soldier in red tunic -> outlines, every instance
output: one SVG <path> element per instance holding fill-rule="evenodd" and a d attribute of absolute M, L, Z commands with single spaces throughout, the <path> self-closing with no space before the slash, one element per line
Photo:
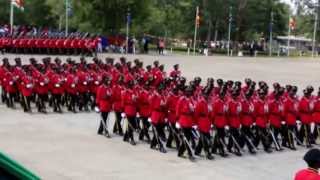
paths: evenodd
<path fill-rule="evenodd" d="M 199 95 L 198 99 L 195 105 L 195 116 L 198 129 L 200 133 L 200 138 L 197 146 L 195 150 L 195 155 L 200 155 L 203 148 L 204 148 L 205 154 L 207 159 L 211 160 L 214 158 L 211 153 L 211 137 L 210 132 L 212 124 L 211 117 L 210 119 L 210 114 L 212 110 L 212 106 L 208 104 L 208 100 L 210 93 L 210 91 L 206 91 L 201 95 Z"/>
<path fill-rule="evenodd" d="M 258 92 L 259 97 L 254 101 L 254 114 L 257 131 L 256 139 L 255 140 L 254 144 L 257 148 L 259 145 L 261 141 L 265 151 L 265 152 L 270 153 L 272 152 L 270 148 L 271 144 L 271 139 L 270 141 L 269 135 L 267 131 L 268 119 L 268 105 L 266 101 L 266 91 L 262 89 L 259 89 Z"/>
<path fill-rule="evenodd" d="M 226 115 L 228 108 L 226 102 L 226 96 L 225 98 L 226 92 L 226 86 L 222 86 L 217 98 L 214 99 L 212 103 L 213 110 L 211 116 L 213 119 L 213 123 L 216 129 L 216 134 L 214 138 L 213 152 L 216 153 L 219 149 L 219 154 L 223 157 L 229 156 L 228 155 L 225 151 L 226 144 L 225 141 L 225 136 L 226 136 L 225 132 L 225 128 L 227 125 L 227 119 Z"/>
<path fill-rule="evenodd" d="M 178 157 L 183 157 L 183 155 L 186 149 L 188 151 L 189 159 L 192 161 L 196 160 L 195 159 L 192 148 L 190 144 L 190 141 L 191 143 L 193 137 L 192 132 L 192 127 L 194 124 L 194 113 L 195 109 L 193 100 L 192 99 L 193 94 L 193 90 L 190 86 L 186 88 L 185 92 L 185 96 L 181 97 L 178 102 L 177 104 L 176 111 L 178 119 L 177 125 L 180 130 L 181 127 L 181 136 L 183 140 L 179 146 L 178 153 Z"/>
<path fill-rule="evenodd" d="M 134 83 L 133 81 L 129 81 L 128 83 L 127 81 L 127 87 L 124 91 L 122 95 L 122 103 L 124 110 L 124 115 L 127 119 L 128 126 L 127 124 L 125 135 L 124 133 L 124 139 L 122 140 L 130 142 L 132 145 L 136 145 L 136 143 L 134 139 L 134 131 L 137 127 L 136 121 L 137 107 L 137 96 L 135 92 L 133 90 Z"/>
<path fill-rule="evenodd" d="M 305 155 L 303 159 L 305 160 L 308 165 L 308 168 L 306 169 L 301 170 L 296 173 L 295 176 L 294 180 L 320 180 L 319 170 L 320 168 L 320 150 L 318 149 L 310 149 Z"/>
<path fill-rule="evenodd" d="M 313 93 L 313 88 L 311 87 L 307 87 L 304 91 L 304 96 L 300 99 L 299 106 L 299 114 L 302 125 L 302 126 L 299 133 L 299 139 L 303 144 L 304 140 L 305 140 L 308 148 L 312 147 L 311 144 L 311 134 L 310 125 L 312 121 L 312 115 L 313 105 L 311 97 L 312 91 Z"/>
<path fill-rule="evenodd" d="M 120 135 L 121 136 L 123 136 L 123 132 L 121 124 L 122 118 L 121 114 L 122 114 L 124 110 L 123 109 L 122 98 L 122 94 L 124 90 L 123 84 L 124 80 L 123 76 L 121 75 L 120 75 L 117 81 L 117 83 L 113 84 L 112 90 L 113 98 L 113 110 L 115 113 L 115 118 L 116 118 L 113 129 L 113 132 Z"/>
<path fill-rule="evenodd" d="M 178 134 L 178 130 L 175 125 L 178 119 L 176 112 L 176 108 L 178 101 L 180 97 L 179 94 L 179 89 L 177 88 L 173 88 L 171 94 L 170 92 L 167 99 L 168 113 L 168 121 L 169 133 L 167 141 L 166 147 L 171 148 L 172 148 L 172 142 L 175 141 L 176 147 L 176 149 L 179 149 L 180 141 Z"/>
<path fill-rule="evenodd" d="M 166 124 L 165 119 L 165 118 L 167 114 L 167 106 L 165 97 L 163 95 L 164 86 L 165 85 L 161 84 L 160 85 L 156 91 L 154 91 L 154 92 L 150 99 L 151 117 L 151 122 L 153 129 L 153 137 L 150 145 L 151 149 L 154 149 L 158 144 L 160 152 L 165 153 L 167 152 L 164 146 L 164 142 L 166 141 L 166 136 L 164 130 Z"/>
<path fill-rule="evenodd" d="M 105 133 L 107 137 L 111 137 L 110 136 L 108 129 L 108 118 L 109 114 L 112 109 L 112 90 L 110 86 L 111 82 L 110 78 L 104 76 L 102 82 L 104 83 L 98 87 L 97 91 L 96 102 L 98 106 L 101 113 L 101 119 L 102 117 L 98 131 L 98 134 L 101 135 L 104 133 Z"/>
<path fill-rule="evenodd" d="M 143 126 L 140 132 L 139 136 L 139 140 L 144 140 L 144 137 L 146 137 L 148 143 L 150 143 L 149 129 L 150 125 L 148 118 L 150 118 L 151 114 L 151 110 L 150 91 L 150 85 L 151 85 L 149 81 L 147 81 L 142 89 L 139 93 L 138 98 L 138 105 L 139 115 Z"/>
<path fill-rule="evenodd" d="M 312 116 L 313 120 L 313 121 L 316 125 L 313 135 L 313 141 L 316 143 L 317 138 L 320 136 L 320 86 L 318 92 L 317 96 L 315 96 L 314 101 L 314 107 Z"/>
<path fill-rule="evenodd" d="M 230 99 L 227 104 L 228 108 L 227 114 L 228 112 L 228 120 L 230 128 L 230 133 L 229 142 L 227 147 L 229 152 L 233 152 L 235 155 L 239 156 L 243 155 L 241 154 L 240 139 L 240 126 L 241 124 L 240 119 L 240 115 L 242 110 L 241 105 L 241 103 L 239 99 L 240 91 L 236 89 L 234 89 L 232 93 L 232 95 L 231 99 Z"/>

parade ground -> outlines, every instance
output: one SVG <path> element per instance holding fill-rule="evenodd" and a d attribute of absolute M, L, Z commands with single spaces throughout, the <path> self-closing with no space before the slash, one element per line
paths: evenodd
<path fill-rule="evenodd" d="M 176 150 L 170 150 L 165 154 L 150 149 L 148 144 L 139 141 L 136 147 L 123 142 L 121 137 L 113 135 L 111 139 L 96 135 L 100 118 L 98 114 L 93 112 L 89 113 L 66 113 L 60 114 L 50 113 L 46 115 L 36 113 L 30 114 L 23 113 L 21 109 L 14 110 L 6 108 L 4 104 L 0 104 L 0 150 L 27 167 L 46 180 L 61 180 L 80 179 L 97 180 L 101 179 L 116 180 L 141 180 L 174 180 L 178 179 L 189 180 L 213 180 L 217 179 L 224 180 L 291 180 L 297 170 L 305 167 L 302 157 L 307 150 L 299 146 L 297 151 L 286 150 L 282 152 L 275 152 L 271 154 L 267 154 L 261 150 L 255 155 L 246 154 L 242 157 L 231 156 L 227 158 L 222 158 L 216 155 L 214 160 L 210 161 L 203 158 L 197 158 L 196 163 L 185 159 L 178 158 Z M 257 81 L 263 80 L 269 83 L 278 82 L 284 85 L 288 83 L 296 85 L 300 88 L 299 92 L 308 85 L 313 85 L 317 91 L 320 84 L 320 58 L 260 58 L 212 56 L 208 57 L 196 56 L 178 56 L 128 55 L 128 61 L 137 58 L 150 65 L 154 60 L 158 60 L 165 65 L 165 70 L 170 71 L 173 64 L 180 64 L 182 72 L 188 79 L 199 75 L 205 82 L 207 77 L 220 78 L 227 80 L 244 80 L 247 76 Z M 43 56 L 31 56 L 25 55 L 19 57 L 28 62 L 28 58 L 34 57 L 40 60 Z M 98 58 L 112 57 L 117 58 L 121 55 L 100 54 Z M 14 58 L 19 55 L 6 55 L 12 63 Z M 114 116 L 112 112 L 110 126 L 113 125 Z M 80 57 L 72 57 L 77 61 Z M 0 59 L 6 56 L 0 54 Z M 68 57 L 62 55 L 62 60 Z"/>

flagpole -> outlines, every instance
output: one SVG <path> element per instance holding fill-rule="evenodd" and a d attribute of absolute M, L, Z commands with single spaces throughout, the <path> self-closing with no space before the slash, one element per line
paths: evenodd
<path fill-rule="evenodd" d="M 69 29 L 68 24 L 69 23 L 68 20 L 69 22 L 68 15 L 68 3 L 69 5 L 68 0 L 65 0 L 65 5 L 66 13 L 65 11 L 66 15 L 65 13 L 66 18 L 66 22 L 65 26 L 66 26 L 65 31 L 65 35 L 67 38 L 68 34 L 68 27 Z"/>
<path fill-rule="evenodd" d="M 287 50 L 287 54 L 288 58 L 290 55 L 290 42 L 291 28 L 290 22 L 291 20 L 291 16 L 289 15 L 288 31 L 288 35 Z"/>
<path fill-rule="evenodd" d="M 271 11 L 271 16 L 270 29 L 269 44 L 269 56 L 272 56 L 272 44 L 273 42 L 272 43 L 273 39 L 273 24 L 274 18 L 273 20 L 274 15 L 273 17 L 273 11 Z"/>
<path fill-rule="evenodd" d="M 10 2 L 10 34 L 12 35 L 13 34 L 13 30 L 14 18 L 14 7 L 12 1 L 12 0 Z"/>
<path fill-rule="evenodd" d="M 196 11 L 195 27 L 194 34 L 194 39 L 193 50 L 193 54 L 196 55 L 196 46 L 197 36 L 198 22 L 199 10 L 199 6 L 197 6 Z"/>
<path fill-rule="evenodd" d="M 228 32 L 228 36 L 227 51 L 227 55 L 230 56 L 230 46 L 231 36 L 231 32 L 232 18 L 232 7 L 230 7 L 229 18 L 229 23 Z"/>
<path fill-rule="evenodd" d="M 316 43 L 316 39 L 317 29 L 318 23 L 317 25 L 318 21 L 318 13 L 316 10 L 315 17 L 314 30 L 313 34 L 313 38 L 312 51 L 312 57 L 314 57 Z"/>
<path fill-rule="evenodd" d="M 129 44 L 129 25 L 130 21 L 129 23 L 130 18 L 129 20 L 130 16 L 130 9 L 128 9 L 127 13 L 127 17 L 126 20 L 127 18 L 126 29 L 126 54 L 128 54 Z"/>

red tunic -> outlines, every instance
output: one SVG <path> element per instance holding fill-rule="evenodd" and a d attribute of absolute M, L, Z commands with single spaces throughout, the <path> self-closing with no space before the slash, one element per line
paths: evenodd
<path fill-rule="evenodd" d="M 227 106 L 227 105 L 224 100 L 220 99 L 221 98 L 217 98 L 213 101 L 212 108 L 213 106 L 212 116 L 214 119 L 214 125 L 218 128 L 223 128 L 227 125 L 228 125 L 226 116 Z"/>
<path fill-rule="evenodd" d="M 112 89 L 113 99 L 113 110 L 116 112 L 122 112 L 123 110 L 122 97 L 123 87 L 118 84 L 117 84 L 115 85 L 114 85 Z"/>
<path fill-rule="evenodd" d="M 165 123 L 166 111 L 167 107 L 166 106 L 166 102 L 164 96 L 161 95 L 157 92 L 155 92 L 150 99 L 151 105 L 150 103 L 151 109 L 151 120 L 153 124 L 161 124 Z"/>
<path fill-rule="evenodd" d="M 311 108 L 310 99 L 304 96 L 305 97 L 302 97 L 299 103 L 299 111 L 300 119 L 303 125 L 304 124 L 310 124 L 312 120 L 312 113 Z"/>
<path fill-rule="evenodd" d="M 210 116 L 210 112 L 207 101 L 202 97 L 200 96 L 197 102 L 196 101 L 195 110 L 195 116 L 196 122 L 198 126 L 199 131 L 205 133 L 209 133 L 211 128 L 212 123 L 209 116 Z"/>
<path fill-rule="evenodd" d="M 177 104 L 176 110 L 177 116 L 179 119 L 179 123 L 182 128 L 192 128 L 194 121 L 193 123 L 194 113 L 194 104 L 191 98 L 189 98 L 185 96 L 184 96 L 180 98 Z"/>
<path fill-rule="evenodd" d="M 280 101 L 275 99 L 274 99 L 269 102 L 269 116 L 270 124 L 277 128 L 280 128 L 281 126 L 281 121 L 282 109 L 282 105 Z"/>
<path fill-rule="evenodd" d="M 151 103 L 150 99 L 150 96 L 148 91 L 143 89 L 139 92 L 138 99 L 139 113 L 141 117 L 150 117 L 151 112 L 150 101 Z"/>
<path fill-rule="evenodd" d="M 126 89 L 122 95 L 122 104 L 124 108 L 124 113 L 125 113 L 127 117 L 135 117 L 137 112 L 137 98 L 133 90 L 129 89 Z"/>
<path fill-rule="evenodd" d="M 176 124 L 177 119 L 176 108 L 178 101 L 180 97 L 178 95 L 170 94 L 168 97 L 167 101 L 168 113 L 168 120 L 169 122 L 174 124 L 175 122 Z"/>
<path fill-rule="evenodd" d="M 249 99 L 243 99 L 241 103 L 242 108 L 241 119 L 241 123 L 243 126 L 250 127 L 253 123 L 254 119 L 253 118 L 254 109 L 254 105 L 251 99 L 247 100 Z"/>
<path fill-rule="evenodd" d="M 96 102 L 98 105 L 101 112 L 110 112 L 112 108 L 112 89 L 109 87 L 103 84 L 104 85 L 99 86 L 97 90 Z"/>
<path fill-rule="evenodd" d="M 303 169 L 296 173 L 295 178 L 294 180 L 320 180 L 320 176 L 316 170 L 308 169 Z"/>
<path fill-rule="evenodd" d="M 314 107 L 312 116 L 313 122 L 318 123 L 316 124 L 320 124 L 320 96 L 316 96 L 318 97 L 315 97 L 314 102 Z"/>
<path fill-rule="evenodd" d="M 287 125 L 292 126 L 296 125 L 296 122 L 298 110 L 298 103 L 296 99 L 292 98 L 289 96 L 287 96 L 284 100 L 284 114 L 285 120 Z"/>
<path fill-rule="evenodd" d="M 241 123 L 240 122 L 241 105 L 241 104 L 238 99 L 231 99 L 228 103 L 228 116 L 229 114 L 228 118 L 230 126 L 230 127 L 235 128 L 240 128 Z"/>
<path fill-rule="evenodd" d="M 266 128 L 266 127 L 268 123 L 268 118 L 267 120 L 268 112 L 268 106 L 265 102 L 265 101 L 261 99 L 256 99 L 258 100 L 254 101 L 254 113 L 256 124 L 258 127 L 262 128 Z"/>

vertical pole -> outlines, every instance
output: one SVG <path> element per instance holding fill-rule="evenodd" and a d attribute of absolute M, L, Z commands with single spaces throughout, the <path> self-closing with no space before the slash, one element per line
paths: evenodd
<path fill-rule="evenodd" d="M 229 14 L 229 23 L 228 32 L 228 36 L 227 51 L 227 55 L 230 56 L 230 48 L 231 34 L 232 19 L 232 14 L 231 10 L 232 12 L 232 7 L 230 7 Z"/>
<path fill-rule="evenodd" d="M 288 35 L 287 50 L 287 55 L 289 58 L 290 54 L 290 42 L 291 28 L 290 26 L 291 16 L 289 16 L 288 31 Z"/>
<path fill-rule="evenodd" d="M 314 30 L 313 34 L 313 38 L 312 51 L 312 57 L 314 57 L 316 42 L 316 36 L 317 32 L 318 18 L 318 13 L 316 10 L 315 15 Z"/>
<path fill-rule="evenodd" d="M 128 54 L 129 44 L 129 25 L 130 21 L 129 23 L 130 18 L 129 20 L 130 16 L 130 13 L 128 8 L 127 16 L 126 31 L 126 54 Z"/>
<path fill-rule="evenodd" d="M 12 1 L 13 0 L 10 0 L 10 33 L 12 36 L 13 32 L 14 18 L 14 7 Z"/>
<path fill-rule="evenodd" d="M 273 11 L 271 11 L 271 16 L 270 29 L 269 44 L 269 56 L 272 56 L 272 50 L 273 36 L 273 20 L 274 22 L 273 15 Z"/>
<path fill-rule="evenodd" d="M 69 2 L 68 1 L 70 0 L 65 0 L 65 7 L 66 13 L 65 11 L 66 14 L 65 15 L 66 19 L 66 23 L 65 27 L 66 26 L 65 31 L 65 35 L 67 38 L 68 34 L 68 27 L 69 29 L 68 24 L 69 23 L 68 20 L 69 22 L 68 15 Z"/>
<path fill-rule="evenodd" d="M 197 36 L 198 22 L 199 10 L 199 6 L 197 6 L 196 11 L 195 25 L 194 36 L 193 50 L 193 54 L 196 55 L 196 46 Z"/>

